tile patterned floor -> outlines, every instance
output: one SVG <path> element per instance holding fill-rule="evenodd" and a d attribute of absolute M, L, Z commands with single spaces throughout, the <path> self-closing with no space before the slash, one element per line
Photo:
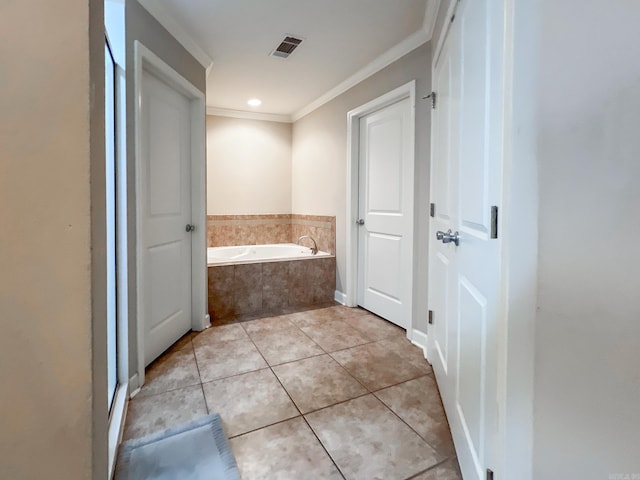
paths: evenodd
<path fill-rule="evenodd" d="M 244 480 L 261 479 L 461 480 L 448 425 L 432 371 L 421 351 L 407 340 L 403 330 L 366 311 L 336 305 L 312 310 L 215 326 L 203 332 L 187 334 L 147 369 L 145 387 L 130 401 L 124 436 L 124 440 L 140 437 L 215 412 L 220 414 Z"/>

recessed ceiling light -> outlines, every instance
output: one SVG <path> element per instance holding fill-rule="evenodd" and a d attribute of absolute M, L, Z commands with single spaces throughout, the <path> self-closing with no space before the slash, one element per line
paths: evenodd
<path fill-rule="evenodd" d="M 262 103 L 263 102 L 259 99 L 255 98 L 253 99 L 251 99 L 247 102 L 249 106 L 256 107 L 260 106 Z"/>

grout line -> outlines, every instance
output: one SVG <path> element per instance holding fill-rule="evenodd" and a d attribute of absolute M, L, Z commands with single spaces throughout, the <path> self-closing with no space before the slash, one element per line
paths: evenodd
<path fill-rule="evenodd" d="M 416 377 L 405 380 L 402 381 L 391 385 L 376 389 L 377 390 L 371 390 L 371 393 L 375 394 L 387 389 L 394 387 L 399 386 L 406 383 L 426 377 L 430 375 L 430 373 L 425 373 L 427 374 L 422 374 Z"/>
<path fill-rule="evenodd" d="M 139 394 L 134 398 L 129 401 L 135 401 L 139 398 L 141 400 L 165 394 L 170 393 L 189 388 L 191 388 L 202 385 L 202 382 L 198 381 L 199 382 L 191 384 L 169 389 L 164 391 L 153 393 L 145 394 L 141 396 Z"/>
<path fill-rule="evenodd" d="M 189 343 L 191 346 L 191 352 L 193 356 L 195 365 L 198 373 L 198 382 L 192 384 L 184 385 L 174 388 L 172 388 L 159 392 L 144 394 L 140 395 L 142 392 L 142 388 L 136 397 L 136 398 L 141 399 L 148 398 L 160 395 L 167 393 L 174 392 L 182 389 L 194 387 L 198 385 L 202 385 L 202 378 L 201 378 L 194 346 L 192 341 L 193 340 L 189 339 Z M 159 359 L 166 355 L 170 355 L 177 352 L 167 352 L 157 358 Z"/>
<path fill-rule="evenodd" d="M 190 339 L 191 346 L 195 364 L 198 373 L 198 377 L 200 381 L 200 385 L 201 384 L 203 383 L 200 368 L 197 357 L 195 345 L 193 343 L 193 339 Z"/>
<path fill-rule="evenodd" d="M 235 374 L 223 377 L 216 378 L 202 382 L 202 385 L 204 385 L 220 381 L 229 379 L 240 376 L 265 370 L 269 367 L 268 366 L 264 366 L 259 368 L 247 371 L 240 372 Z"/>
<path fill-rule="evenodd" d="M 382 388 L 375 391 L 371 392 L 378 400 L 390 410 L 402 421 L 422 439 L 428 446 L 434 450 L 439 457 L 440 455 L 437 449 L 434 445 L 421 435 L 402 417 L 389 405 L 382 399 L 375 394 L 383 390 L 401 385 L 422 378 L 427 377 L 433 374 L 433 371 L 428 373 L 412 379 L 406 380 L 397 384 Z M 447 423 L 447 429 L 451 434 L 451 429 L 448 420 L 442 401 L 438 387 L 436 382 L 436 387 L 439 399 L 442 413 Z"/>
<path fill-rule="evenodd" d="M 301 414 L 304 416 L 310 415 L 327 409 L 339 405 L 364 397 L 365 397 L 372 394 L 372 393 L 368 391 L 364 393 L 347 399 L 336 402 L 330 405 L 327 405 L 317 409 Z"/>
<path fill-rule="evenodd" d="M 324 351 L 321 353 L 315 354 L 307 356 L 297 359 L 284 362 L 272 365 L 269 366 L 271 367 L 278 367 L 291 364 L 294 363 L 305 360 L 322 356 L 327 355 Z"/>
<path fill-rule="evenodd" d="M 329 357 L 338 365 L 352 378 L 365 389 L 368 393 L 372 393 L 370 389 L 361 381 L 354 375 L 346 369 L 346 367 L 339 362 L 329 354 Z"/>
<path fill-rule="evenodd" d="M 286 389 L 282 383 L 279 378 L 273 370 L 273 369 L 260 350 L 251 337 L 250 336 L 250 340 L 267 365 L 272 374 L 283 389 L 289 399 L 296 409 L 301 416 L 302 414 L 300 410 L 295 402 L 291 397 L 289 393 Z"/>
<path fill-rule="evenodd" d="M 267 428 L 287 422 L 293 420 L 304 417 L 301 415 L 298 415 L 284 419 L 255 428 L 239 434 L 227 437 L 229 440 L 238 438 L 261 430 Z"/>
<path fill-rule="evenodd" d="M 346 479 L 346 475 L 342 471 L 333 457 L 318 436 L 316 432 L 309 423 L 305 416 L 303 414 L 303 420 L 314 436 L 320 445 L 336 468 L 338 472 L 342 477 L 344 479 Z"/>
<path fill-rule="evenodd" d="M 204 386 L 201 382 L 200 385 L 200 386 L 204 401 L 206 410 L 208 415 L 211 414 L 211 411 L 208 404 L 206 395 L 204 391 Z"/>
<path fill-rule="evenodd" d="M 433 446 L 421 435 L 405 420 L 388 405 L 381 399 L 373 393 L 371 394 L 386 408 L 394 415 L 412 431 L 426 444 L 431 448 L 436 455 L 437 458 L 441 456 L 437 449 Z"/>
<path fill-rule="evenodd" d="M 425 473 L 435 469 L 441 466 L 447 462 L 453 459 L 457 461 L 457 457 L 458 456 L 455 455 L 448 457 L 441 461 L 431 466 L 426 469 L 415 474 L 407 478 L 406 480 L 412 480 Z"/>

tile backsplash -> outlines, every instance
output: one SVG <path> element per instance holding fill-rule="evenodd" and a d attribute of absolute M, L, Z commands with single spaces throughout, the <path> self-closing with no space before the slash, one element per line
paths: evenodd
<path fill-rule="evenodd" d="M 267 214 L 265 215 L 209 215 L 207 219 L 207 238 L 209 247 L 263 244 L 288 243 L 295 243 L 300 236 L 309 235 L 315 239 L 320 250 L 335 255 L 335 216 L 326 216 L 291 214 Z M 311 246 L 310 242 L 306 241 L 304 245 Z"/>

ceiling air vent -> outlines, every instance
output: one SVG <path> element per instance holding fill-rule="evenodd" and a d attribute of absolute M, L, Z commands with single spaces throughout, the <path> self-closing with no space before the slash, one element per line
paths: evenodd
<path fill-rule="evenodd" d="M 302 43 L 302 39 L 291 36 L 286 36 L 285 38 L 271 54 L 271 56 L 277 56 L 275 57 L 285 58 L 289 57 L 294 50 Z"/>

